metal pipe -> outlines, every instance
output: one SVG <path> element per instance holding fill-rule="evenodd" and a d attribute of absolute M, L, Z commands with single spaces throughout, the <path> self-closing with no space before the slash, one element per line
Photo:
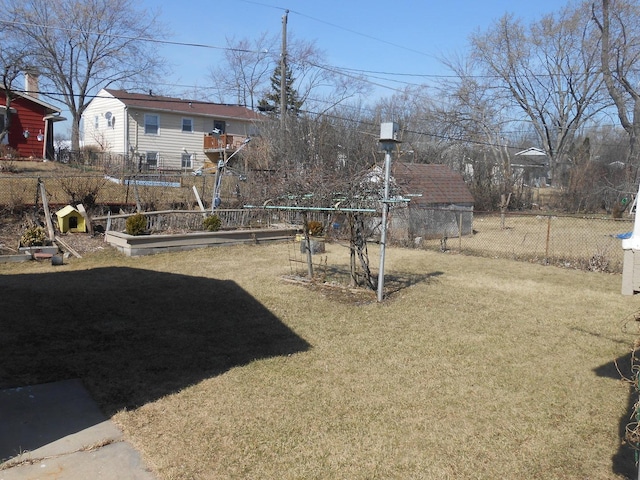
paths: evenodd
<path fill-rule="evenodd" d="M 389 208 L 389 189 L 390 177 L 391 155 L 391 147 L 387 146 L 385 150 L 384 193 L 384 197 L 382 205 L 382 225 L 380 245 L 380 263 L 378 279 L 377 294 L 377 299 L 379 303 L 383 300 L 384 280 L 384 269 L 387 229 L 387 219 Z"/>

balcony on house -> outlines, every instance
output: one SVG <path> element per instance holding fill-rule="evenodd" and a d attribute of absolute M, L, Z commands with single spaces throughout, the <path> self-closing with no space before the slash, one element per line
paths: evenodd
<path fill-rule="evenodd" d="M 223 151 L 231 152 L 236 151 L 242 144 L 247 137 L 242 136 L 225 134 L 217 135 L 209 133 L 204 135 L 204 152 L 206 153 L 225 152 Z"/>

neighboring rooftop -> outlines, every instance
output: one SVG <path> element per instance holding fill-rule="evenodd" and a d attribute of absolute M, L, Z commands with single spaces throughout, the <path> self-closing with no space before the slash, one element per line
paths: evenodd
<path fill-rule="evenodd" d="M 106 92 L 119 100 L 128 107 L 133 107 L 141 109 L 159 111 L 165 111 L 175 113 L 187 113 L 191 115 L 198 115 L 251 120 L 259 120 L 263 118 L 262 116 L 248 108 L 240 105 L 220 104 L 196 100 L 183 99 L 156 95 L 151 92 L 149 94 L 131 93 L 124 90 L 109 89 L 105 89 Z"/>
<path fill-rule="evenodd" d="M 411 198 L 411 204 L 423 205 L 442 204 L 474 204 L 474 199 L 463 179 L 462 175 L 453 171 L 447 165 L 433 164 L 399 163 L 393 165 L 393 176 L 397 185 L 405 195 L 422 195 Z"/>

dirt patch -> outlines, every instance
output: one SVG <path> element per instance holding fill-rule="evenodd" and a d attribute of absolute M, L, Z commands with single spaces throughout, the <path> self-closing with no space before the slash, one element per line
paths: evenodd
<path fill-rule="evenodd" d="M 25 230 L 33 223 L 25 217 L 19 218 L 15 217 L 0 217 L 0 255 L 9 255 L 18 253 L 20 239 Z M 57 235 L 74 250 L 81 255 L 98 251 L 105 248 L 104 237 L 101 233 L 93 236 L 86 233 L 70 233 L 62 234 L 58 233 Z"/>
<path fill-rule="evenodd" d="M 0 254 L 13 254 L 18 252 L 19 240 L 27 226 L 24 219 L 17 219 L 14 217 L 0 217 Z"/>
<path fill-rule="evenodd" d="M 108 246 L 104 241 L 104 234 L 97 234 L 93 236 L 86 233 L 69 233 L 59 235 L 61 239 L 77 252 L 81 255 L 92 253 L 102 250 Z"/>
<path fill-rule="evenodd" d="M 282 279 L 287 282 L 298 284 L 334 301 L 347 304 L 358 305 L 370 304 L 376 302 L 376 292 L 363 288 L 354 288 L 335 282 L 319 282 L 310 280 L 306 277 L 294 276 L 286 276 Z"/>

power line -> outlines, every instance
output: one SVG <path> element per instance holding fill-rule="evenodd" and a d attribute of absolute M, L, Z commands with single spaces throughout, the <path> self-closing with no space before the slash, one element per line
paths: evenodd
<path fill-rule="evenodd" d="M 263 50 L 253 50 L 204 44 L 188 42 L 181 42 L 157 39 L 149 37 L 137 37 L 104 32 L 90 31 L 86 31 L 65 27 L 53 26 L 42 24 L 14 21 L 0 20 L 0 24 L 13 26 L 34 27 L 77 33 L 88 34 L 117 38 L 128 40 L 134 40 L 167 45 L 191 47 L 214 49 L 247 53 L 268 53 Z"/>
<path fill-rule="evenodd" d="M 435 56 L 412 48 L 408 47 L 361 32 L 324 20 L 316 18 L 298 11 L 274 6 L 251 0 L 239 0 L 247 3 L 283 11 L 288 10 L 289 12 L 325 25 L 327 25 L 350 33 L 365 38 L 381 43 L 385 44 L 407 51 L 431 58 L 435 58 Z"/>

